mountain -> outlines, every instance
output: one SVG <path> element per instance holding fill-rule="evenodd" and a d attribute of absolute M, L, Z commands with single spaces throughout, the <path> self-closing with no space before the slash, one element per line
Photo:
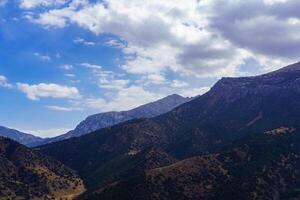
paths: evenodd
<path fill-rule="evenodd" d="M 221 199 L 225 200 L 238 199 L 243 199 L 247 200 L 258 199 L 270 200 L 277 199 L 300 199 L 300 134 L 299 129 L 285 127 L 287 132 L 277 129 L 274 133 L 254 134 L 236 142 L 232 145 L 224 149 L 220 152 L 206 155 L 193 157 L 180 161 L 168 166 L 148 170 L 141 174 L 126 180 L 119 181 L 104 187 L 91 194 L 80 199 L 108 200 L 124 200 L 139 199 L 154 200 L 158 199 L 163 200 L 176 199 L 195 200 L 193 199 L 214 200 Z"/>
<path fill-rule="evenodd" d="M 9 138 L 14 140 L 24 145 L 31 147 L 31 146 L 35 146 L 41 143 L 44 139 L 30 134 L 21 132 L 16 130 L 7 128 L 2 126 L 0 126 L 0 136 Z"/>
<path fill-rule="evenodd" d="M 130 120 L 140 118 L 147 118 L 154 117 L 167 112 L 182 104 L 188 102 L 193 98 L 186 98 L 176 94 L 173 94 L 158 100 L 154 102 L 149 103 L 127 111 L 115 112 L 115 111 L 96 114 L 88 117 L 83 121 L 73 130 L 65 134 L 52 138 L 46 140 L 40 144 L 44 143 L 49 143 L 59 141 L 70 138 L 79 136 L 96 131 L 96 130 Z"/>
<path fill-rule="evenodd" d="M 82 181 L 75 173 L 75 172 L 54 159 L 44 156 L 38 152 L 30 149 L 10 139 L 6 138 L 0 137 L 0 199 L 70 199 L 73 197 L 78 195 L 84 191 L 84 187 Z"/>
<path fill-rule="evenodd" d="M 119 180 L 98 177 L 94 172 L 123 156 L 130 155 L 132 151 L 136 157 L 146 149 L 153 147 L 161 149 L 166 154 L 176 160 L 182 160 L 195 156 L 212 154 L 231 144 L 236 141 L 255 133 L 262 133 L 282 127 L 297 127 L 300 123 L 300 62 L 277 71 L 258 76 L 234 78 L 223 78 L 214 85 L 210 91 L 162 115 L 148 119 L 136 119 L 99 130 L 94 133 L 39 147 L 42 152 L 55 158 L 74 169 L 79 173 L 87 184 L 89 192 L 98 191 L 92 185 L 98 185 L 100 189 L 104 183 L 109 186 Z M 120 167 L 109 171 L 113 174 L 121 169 L 122 165 Z M 122 176 L 122 180 L 130 178 Z"/>

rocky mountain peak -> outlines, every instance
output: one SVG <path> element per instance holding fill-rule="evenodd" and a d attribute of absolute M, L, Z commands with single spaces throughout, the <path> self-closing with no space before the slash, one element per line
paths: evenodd
<path fill-rule="evenodd" d="M 90 133 L 99 129 L 107 127 L 121 123 L 129 120 L 141 118 L 149 118 L 157 116 L 165 113 L 170 111 L 176 107 L 193 99 L 194 98 L 189 98 L 183 97 L 177 94 L 173 94 L 165 97 L 156 101 L 145 104 L 137 107 L 130 110 L 117 112 L 113 111 L 95 114 L 88 117 L 77 125 L 75 129 L 67 133 L 57 137 L 51 138 L 43 143 L 42 144 L 54 142 L 67 139 L 69 138 L 76 137 Z"/>

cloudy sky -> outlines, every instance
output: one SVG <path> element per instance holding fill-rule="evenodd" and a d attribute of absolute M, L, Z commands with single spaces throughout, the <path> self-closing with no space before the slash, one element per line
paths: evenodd
<path fill-rule="evenodd" d="M 255 75 L 276 69 L 299 60 L 300 44 L 300 0 L 148 0 L 0 0 L 0 124 L 6 126 L 28 131 L 41 136 L 48 136 L 60 134 L 73 127 L 88 115 L 100 112 L 114 110 L 126 110 L 173 93 L 177 93 L 186 96 L 194 96 L 204 93 L 222 76 L 242 76 Z"/>

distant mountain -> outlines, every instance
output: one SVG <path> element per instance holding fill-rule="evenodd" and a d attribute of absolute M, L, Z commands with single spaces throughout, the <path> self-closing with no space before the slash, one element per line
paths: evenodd
<path fill-rule="evenodd" d="M 55 160 L 42 155 L 38 152 L 30 149 L 10 139 L 6 138 L 0 137 L 0 199 L 70 199 L 73 197 L 78 195 L 84 191 L 84 187 L 81 179 L 76 175 L 74 171 Z"/>
<path fill-rule="evenodd" d="M 161 149 L 169 157 L 180 160 L 194 156 L 214 153 L 236 141 L 255 133 L 263 133 L 283 127 L 297 131 L 300 123 L 300 63 L 296 63 L 280 70 L 259 76 L 235 78 L 223 78 L 215 84 L 209 92 L 182 105 L 165 114 L 153 118 L 132 120 L 117 125 L 102 129 L 90 134 L 39 147 L 42 152 L 55 158 L 78 171 L 85 181 L 89 184 L 96 179 L 100 188 L 102 183 L 111 184 L 115 183 L 115 179 L 105 178 L 95 172 L 103 168 L 124 155 L 130 155 L 133 151 L 135 156 L 147 149 L 153 147 Z M 121 170 L 124 165 L 112 165 L 120 167 L 111 167 L 109 173 L 112 175 Z M 88 192 L 99 190 L 88 185 Z M 125 176 L 119 180 L 130 178 Z M 179 192 L 183 192 L 185 188 L 181 188 Z"/>
<path fill-rule="evenodd" d="M 88 117 L 83 121 L 73 130 L 65 134 L 52 138 L 43 141 L 43 143 L 49 143 L 66 139 L 80 136 L 85 134 L 90 133 L 99 129 L 117 124 L 123 122 L 134 119 L 141 118 L 147 118 L 154 117 L 167 112 L 182 104 L 188 102 L 193 98 L 186 98 L 176 94 L 173 94 L 161 99 L 138 107 L 131 110 L 118 112 L 109 112 L 96 114 Z"/>
<path fill-rule="evenodd" d="M 30 134 L 21 132 L 16 130 L 7 128 L 2 126 L 0 126 L 0 136 L 9 138 L 14 140 L 24 145 L 31 147 L 31 146 L 35 146 L 41 143 L 44 139 Z"/>

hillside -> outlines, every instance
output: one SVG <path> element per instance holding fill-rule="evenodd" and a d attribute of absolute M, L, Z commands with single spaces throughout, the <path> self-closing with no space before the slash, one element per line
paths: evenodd
<path fill-rule="evenodd" d="M 0 198 L 25 199 L 59 199 L 63 198 L 70 199 L 73 197 L 78 195 L 84 191 L 84 187 L 81 179 L 77 176 L 75 172 L 54 159 L 49 158 L 42 155 L 38 152 L 30 149 L 12 140 L 0 137 Z"/>
<path fill-rule="evenodd" d="M 191 199 L 222 199 L 226 200 L 237 199 L 263 199 L 267 200 L 278 199 L 300 199 L 300 193 L 299 189 L 300 181 L 300 174 L 299 170 L 300 162 L 300 133 L 298 128 L 283 134 L 255 134 L 236 142 L 231 146 L 224 149 L 219 153 L 200 156 L 190 158 L 165 167 L 148 170 L 142 175 L 136 176 L 124 181 L 118 182 L 102 188 L 92 194 L 81 199 L 109 200 L 115 200 L 144 199 L 148 200 Z"/>
<path fill-rule="evenodd" d="M 133 151 L 132 151 L 127 154 L 124 154 L 114 158 L 107 162 L 103 165 L 92 172 L 88 173 L 88 177 L 86 177 L 86 183 L 88 187 L 92 190 L 97 188 L 102 187 L 108 184 L 121 179 L 133 176 L 138 175 L 146 170 L 153 169 L 158 167 L 162 167 L 177 162 L 174 158 L 162 150 L 157 148 L 148 148 L 138 153 Z"/>
<path fill-rule="evenodd" d="M 153 146 L 161 149 L 175 159 L 180 160 L 193 156 L 206 154 L 217 151 L 237 140 L 253 133 L 261 133 L 281 127 L 292 127 L 297 126 L 300 122 L 300 89 L 299 85 L 300 75 L 300 63 L 297 63 L 277 71 L 259 76 L 252 77 L 232 78 L 224 78 L 217 82 L 211 90 L 205 94 L 189 102 L 184 104 L 165 114 L 149 119 L 143 119 L 133 120 L 97 131 L 91 134 L 39 147 L 42 152 L 55 158 L 79 172 L 86 182 L 90 181 L 90 177 L 93 172 L 115 159 L 130 152 L 141 152 L 146 149 Z"/>

